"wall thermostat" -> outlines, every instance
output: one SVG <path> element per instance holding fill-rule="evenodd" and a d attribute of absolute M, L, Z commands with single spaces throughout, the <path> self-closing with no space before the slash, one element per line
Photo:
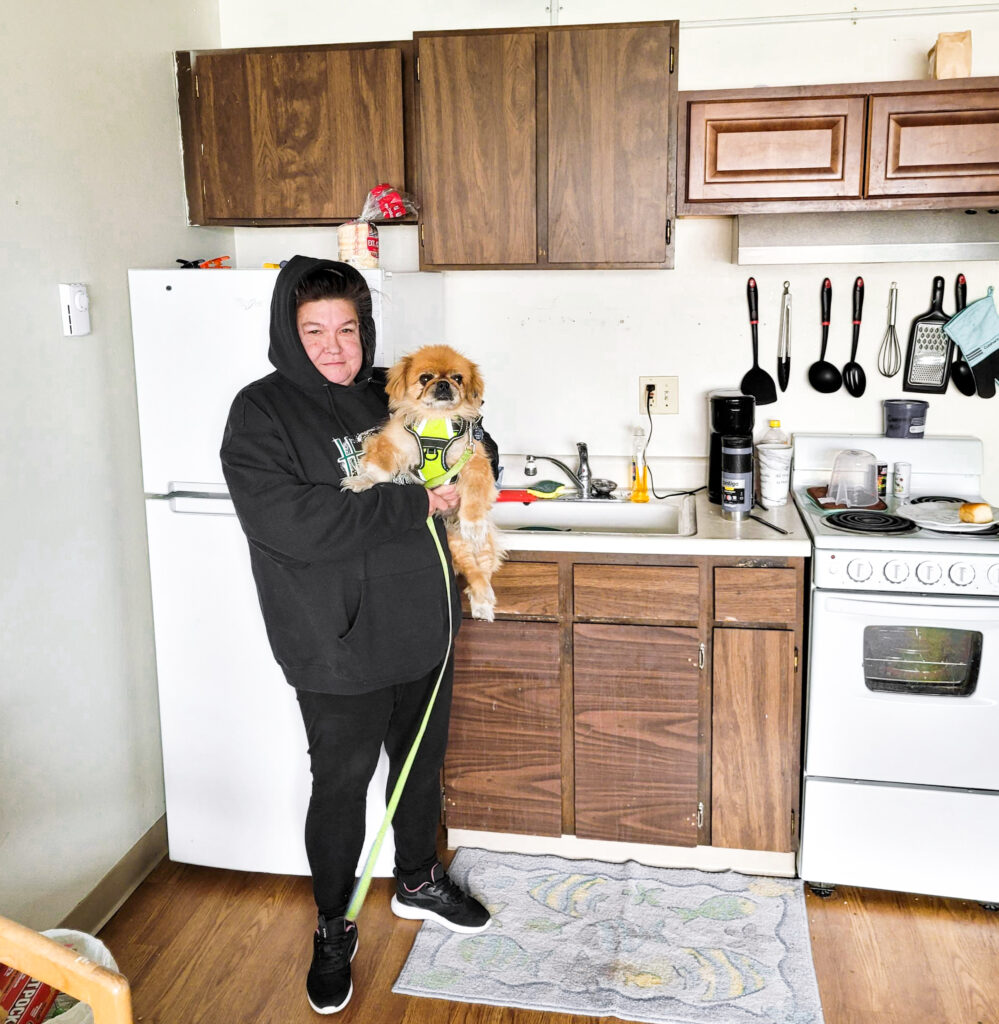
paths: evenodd
<path fill-rule="evenodd" d="M 64 336 L 77 336 L 86 335 L 91 332 L 91 327 L 89 309 L 89 298 L 86 285 L 82 283 L 59 283 Z"/>

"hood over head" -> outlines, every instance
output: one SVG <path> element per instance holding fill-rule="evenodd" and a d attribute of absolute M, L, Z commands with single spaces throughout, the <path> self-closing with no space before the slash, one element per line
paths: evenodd
<path fill-rule="evenodd" d="M 362 365 L 353 383 L 358 384 L 370 379 L 375 349 L 375 332 L 370 291 L 363 277 L 357 269 L 343 262 L 295 255 L 279 272 L 271 300 L 269 360 L 277 371 L 303 389 L 310 390 L 341 385 L 330 384 L 310 359 L 300 339 L 297 326 L 298 292 L 303 284 L 308 284 L 313 275 L 329 275 L 335 294 L 329 296 L 351 300 L 357 309 L 363 356 Z"/>

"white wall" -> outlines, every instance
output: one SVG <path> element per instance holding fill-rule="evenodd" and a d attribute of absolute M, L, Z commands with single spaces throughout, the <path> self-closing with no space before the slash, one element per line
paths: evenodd
<path fill-rule="evenodd" d="M 887 381 L 876 372 L 876 354 L 885 326 L 889 283 L 899 282 L 898 326 L 904 346 L 910 321 L 929 307 L 932 277 L 939 273 L 947 278 L 947 309 L 953 309 L 953 279 L 963 270 L 973 300 L 999 281 L 996 262 L 845 265 L 740 268 L 730 261 L 732 218 L 684 218 L 676 227 L 676 269 L 668 271 L 447 272 L 446 277 L 447 339 L 480 360 L 488 379 L 487 425 L 506 452 L 572 453 L 574 440 L 588 440 L 591 452 L 624 460 L 638 413 L 639 375 L 678 375 L 680 414 L 656 419 L 649 456 L 703 457 L 706 450 L 706 393 L 715 387 L 736 386 L 752 361 L 744 285 L 752 273 L 760 286 L 761 360 L 773 375 L 781 282 L 790 280 L 794 307 L 791 384 L 777 404 L 759 409 L 758 422 L 775 415 L 791 430 L 881 432 L 881 399 L 902 396 L 900 376 Z M 999 75 L 999 5 L 939 2 L 919 8 L 899 0 L 866 0 L 845 6 L 823 0 L 713 0 L 616 0 L 561 0 L 559 24 L 679 18 L 679 73 L 680 89 L 896 80 L 926 77 L 926 54 L 940 31 L 973 30 L 974 75 Z M 268 0 L 220 0 L 222 43 L 229 46 L 405 38 L 418 30 L 549 24 L 551 16 L 544 1 L 436 3 L 387 0 L 370 10 L 312 0 L 276 6 Z M 823 276 L 831 277 L 835 295 L 828 357 L 841 366 L 849 358 L 851 290 L 857 274 L 865 277 L 866 297 L 859 360 L 867 372 L 868 390 L 860 400 L 845 393 L 821 396 L 808 388 L 805 372 L 819 351 L 819 292 Z M 930 398 L 929 430 L 934 433 L 973 433 L 985 438 L 992 461 L 987 492 L 999 499 L 999 405 L 951 391 Z M 238 229 L 235 242 L 241 264 L 252 265 L 293 254 L 335 255 L 335 237 L 322 229 L 279 232 Z M 415 230 L 402 226 L 382 226 L 383 264 L 390 269 L 414 269 L 417 259 Z M 689 463 L 662 463 L 660 481 L 687 479 Z M 854 7 L 853 14 L 828 15 L 826 11 Z M 940 14 L 949 7 L 966 13 Z"/>
<path fill-rule="evenodd" d="M 28 4 L 5 4 L 0 20 L 4 97 L 0 115 L 0 227 L 4 337 L 0 395 L 0 478 L 3 482 L 0 525 L 0 913 L 38 928 L 55 926 L 147 831 L 164 812 L 141 478 L 133 382 L 126 270 L 131 265 L 169 265 L 178 256 L 209 256 L 231 251 L 232 232 L 206 232 L 187 228 L 172 63 L 173 49 L 219 43 L 217 0 L 166 4 L 152 0 L 99 0 L 77 5 L 41 0 Z M 89 284 L 93 334 L 73 340 L 62 337 L 57 285 L 62 280 Z"/>

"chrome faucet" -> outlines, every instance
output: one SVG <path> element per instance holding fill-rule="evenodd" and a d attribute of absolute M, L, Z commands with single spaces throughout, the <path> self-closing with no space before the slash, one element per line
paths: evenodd
<path fill-rule="evenodd" d="M 540 455 L 529 454 L 525 456 L 525 476 L 532 477 L 537 475 L 536 461 L 540 460 L 549 462 L 557 466 L 569 479 L 578 490 L 581 499 L 587 500 L 592 497 L 591 488 L 592 476 L 588 460 L 587 444 L 580 442 L 577 445 L 579 460 L 577 471 L 573 472 L 565 463 L 553 457 Z"/>

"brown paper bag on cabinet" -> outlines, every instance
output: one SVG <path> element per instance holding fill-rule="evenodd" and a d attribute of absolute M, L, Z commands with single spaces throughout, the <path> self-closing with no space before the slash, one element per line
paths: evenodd
<path fill-rule="evenodd" d="M 935 46 L 927 53 L 930 78 L 939 79 L 951 79 L 971 76 L 972 55 L 972 45 L 971 30 L 960 32 L 939 32 Z"/>

